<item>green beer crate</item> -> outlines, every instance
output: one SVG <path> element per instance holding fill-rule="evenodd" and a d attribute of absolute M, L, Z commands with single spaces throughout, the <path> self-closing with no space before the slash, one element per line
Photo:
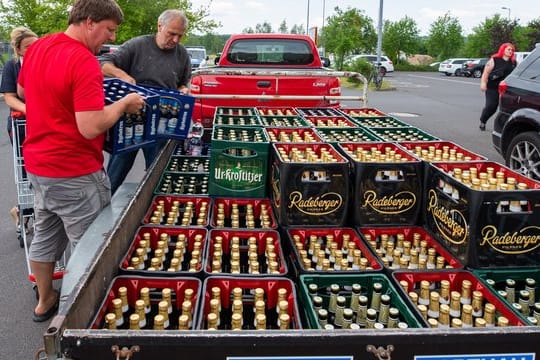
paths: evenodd
<path fill-rule="evenodd" d="M 252 107 L 217 107 L 215 111 L 213 123 L 215 127 L 217 125 L 240 126 L 261 126 L 261 122 L 257 112 L 256 108 Z"/>
<path fill-rule="evenodd" d="M 349 309 L 356 307 L 354 304 L 351 308 L 351 301 L 354 292 L 356 298 L 359 289 L 359 297 L 367 297 L 367 312 L 369 312 L 370 320 L 365 320 L 360 311 L 354 313 L 352 323 L 359 324 L 361 328 L 374 328 L 393 331 L 387 327 L 406 328 L 419 328 L 423 327 L 392 282 L 385 274 L 369 273 L 371 274 L 353 274 L 327 275 L 305 274 L 299 276 L 299 307 L 304 309 L 305 313 L 305 327 L 313 329 L 323 329 L 319 321 L 319 316 L 313 306 L 321 299 L 314 299 L 317 297 L 322 298 L 322 309 L 329 309 L 330 302 L 335 300 L 335 295 L 345 297 L 345 307 Z M 328 311 L 328 323 L 332 322 L 333 313 Z M 389 303 L 380 299 L 385 295 L 389 296 Z M 372 310 L 376 312 L 375 321 L 371 320 Z M 334 324 L 335 329 L 340 329 Z M 393 316 L 388 316 L 389 312 Z M 391 325 L 395 322 L 395 326 Z"/>
<path fill-rule="evenodd" d="M 267 180 L 269 149 L 269 141 L 263 127 L 216 126 L 212 133 L 209 187 L 209 194 L 213 196 L 253 197 L 260 198 L 267 196 Z"/>
<path fill-rule="evenodd" d="M 297 112 L 294 108 L 288 107 L 259 107 L 257 108 L 259 115 L 259 117 L 263 126 L 276 127 L 308 127 L 309 125 L 302 118 Z"/>
<path fill-rule="evenodd" d="M 411 125 L 402 121 L 401 121 L 394 117 L 390 116 L 381 116 L 379 117 L 352 118 L 354 122 L 361 126 L 368 128 L 382 128 L 403 127 L 410 127 Z"/>
<path fill-rule="evenodd" d="M 315 128 L 316 131 L 321 139 L 325 142 L 334 144 L 344 142 L 379 142 L 383 140 L 366 128 Z"/>
<path fill-rule="evenodd" d="M 409 127 L 402 127 L 380 128 L 374 127 L 369 129 L 385 141 L 397 142 L 414 141 L 431 141 L 440 140 L 440 139 L 419 129 L 415 127 L 407 126 Z"/>
<path fill-rule="evenodd" d="M 381 117 L 388 116 L 387 114 L 375 108 L 341 108 L 340 107 L 339 112 L 351 118 L 356 118 L 377 117 Z"/>

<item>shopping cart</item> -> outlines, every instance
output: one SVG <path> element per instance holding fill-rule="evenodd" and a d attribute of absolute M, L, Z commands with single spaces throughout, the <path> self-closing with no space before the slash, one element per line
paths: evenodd
<path fill-rule="evenodd" d="M 31 234 L 33 234 L 34 202 L 34 194 L 26 172 L 22 150 L 22 146 L 26 132 L 26 119 L 17 112 L 11 112 L 12 126 L 14 175 L 17 191 L 17 205 L 18 213 L 17 236 L 20 245 L 25 251 L 28 272 L 30 281 L 35 284 L 35 278 L 31 271 L 29 259 L 29 250 Z M 62 278 L 66 262 L 69 255 L 65 252 L 62 259 L 57 262 L 53 276 L 54 280 Z M 36 290 L 36 296 L 38 295 Z"/>

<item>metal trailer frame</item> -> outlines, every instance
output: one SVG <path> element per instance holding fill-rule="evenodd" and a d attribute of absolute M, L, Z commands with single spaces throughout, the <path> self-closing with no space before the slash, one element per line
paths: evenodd
<path fill-rule="evenodd" d="M 176 143 L 170 140 L 139 185 L 124 184 L 115 196 L 114 202 L 102 212 L 81 240 L 69 261 L 63 283 L 59 313 L 53 319 L 44 335 L 44 348 L 36 352 L 36 358 L 47 359 L 133 359 L 137 360 L 156 359 L 202 358 L 212 360 L 235 358 L 251 359 L 269 357 L 284 359 L 369 359 L 388 360 L 393 359 L 499 359 L 504 358 L 535 359 L 536 354 L 540 353 L 540 327 L 527 326 L 498 328 L 441 329 L 367 330 L 355 331 L 351 330 L 335 331 L 313 330 L 265 331 L 199 331 L 111 330 L 87 329 L 99 307 L 108 287 L 118 272 L 120 262 L 151 201 L 156 186 Z"/>

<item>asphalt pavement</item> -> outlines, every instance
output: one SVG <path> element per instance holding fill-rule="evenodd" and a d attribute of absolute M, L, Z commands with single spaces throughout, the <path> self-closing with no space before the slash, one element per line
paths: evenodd
<path fill-rule="evenodd" d="M 367 106 L 377 108 L 444 140 L 455 142 L 469 150 L 488 157 L 492 161 L 502 162 L 502 158 L 496 153 L 491 144 L 491 136 L 492 122 L 488 122 L 486 133 L 478 130 L 478 120 L 484 101 L 483 94 L 479 88 L 479 79 L 449 77 L 436 73 L 395 72 L 385 78 L 395 90 L 384 91 L 369 91 Z M 26 256 L 17 239 L 15 226 L 9 214 L 9 210 L 17 201 L 13 172 L 12 150 L 5 129 L 7 109 L 4 103 L 0 100 L 0 126 L 0 157 L 3 170 L 0 174 L 0 188 L 4 189 L 0 194 L 0 228 L 0 286 L 3 290 L 0 293 L 0 359 L 34 359 L 35 352 L 43 346 L 42 336 L 49 323 L 36 324 L 32 322 L 31 313 L 36 303 L 33 285 L 29 280 Z M 135 167 L 128 177 L 128 182 L 138 182 L 143 174 L 143 160 L 140 153 Z M 357 89 L 344 89 L 344 95 L 359 94 Z M 359 103 L 348 102 L 343 106 L 360 107 Z M 61 285 L 59 280 L 55 286 Z"/>

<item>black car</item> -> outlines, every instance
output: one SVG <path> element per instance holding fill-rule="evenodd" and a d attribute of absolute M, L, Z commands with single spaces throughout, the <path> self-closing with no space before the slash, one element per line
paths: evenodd
<path fill-rule="evenodd" d="M 484 68 L 486 64 L 489 59 L 487 58 L 483 58 L 481 59 L 476 59 L 472 61 L 464 63 L 463 67 L 462 68 L 462 74 L 467 77 L 469 77 L 480 78 L 483 72 Z"/>
<path fill-rule="evenodd" d="M 540 45 L 535 50 L 521 62 L 507 78 L 499 84 L 500 102 L 496 116 L 492 136 L 493 146 L 504 158 L 507 166 L 516 171 L 534 179 L 540 180 Z"/>

